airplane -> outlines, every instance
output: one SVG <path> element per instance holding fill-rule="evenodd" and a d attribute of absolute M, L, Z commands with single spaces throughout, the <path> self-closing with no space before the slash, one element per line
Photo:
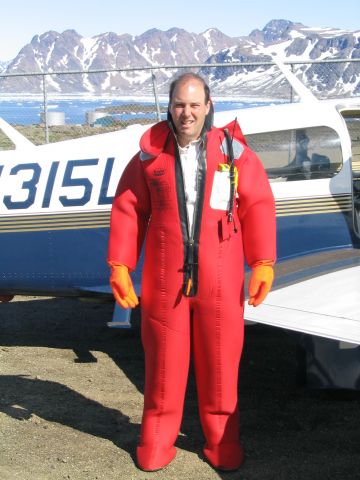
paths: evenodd
<path fill-rule="evenodd" d="M 245 306 L 246 321 L 276 326 L 297 334 L 310 374 L 317 375 L 322 386 L 360 389 L 358 369 L 360 345 L 360 175 L 360 98 L 331 100 L 318 100 L 283 63 L 275 62 L 298 96 L 298 101 L 293 103 L 255 107 L 215 113 L 215 125 L 222 126 L 237 117 L 248 144 L 260 157 L 268 174 L 276 202 L 278 247 L 275 285 L 263 304 L 256 308 Z M 36 146 L 0 117 L 0 128 L 15 146 L 13 150 L 0 151 L 0 254 L 1 260 L 0 297 L 7 301 L 14 295 L 37 295 L 91 297 L 112 297 L 106 260 L 111 205 L 118 181 L 127 163 L 137 151 L 140 137 L 150 125 L 131 125 L 124 129 L 98 135 Z M 131 312 L 115 306 L 112 327 L 129 327 Z M 136 292 L 141 297 L 141 276 L 142 258 L 132 275 Z"/>

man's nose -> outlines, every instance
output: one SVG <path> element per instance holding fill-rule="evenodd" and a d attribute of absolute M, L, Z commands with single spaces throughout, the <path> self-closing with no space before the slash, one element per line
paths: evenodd
<path fill-rule="evenodd" d="M 189 116 L 191 113 L 191 109 L 190 105 L 185 105 L 183 109 L 183 113 L 185 116 Z"/>

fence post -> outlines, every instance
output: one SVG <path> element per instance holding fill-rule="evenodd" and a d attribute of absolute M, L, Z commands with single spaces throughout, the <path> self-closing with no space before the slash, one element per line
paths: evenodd
<path fill-rule="evenodd" d="M 290 83 L 290 103 L 293 103 L 294 99 L 294 94 L 292 85 Z M 291 67 L 291 71 L 294 75 L 294 65 L 292 62 L 290 66 Z"/>
<path fill-rule="evenodd" d="M 46 75 L 44 74 L 42 75 L 43 91 L 43 120 L 45 128 L 45 143 L 49 143 L 49 137 L 48 124 L 47 105 L 47 98 L 46 79 Z"/>
<path fill-rule="evenodd" d="M 157 115 L 157 121 L 161 121 L 161 111 L 158 99 L 157 91 L 156 86 L 156 78 L 154 73 L 152 69 L 151 72 L 151 73 L 153 89 L 155 100 Z"/>

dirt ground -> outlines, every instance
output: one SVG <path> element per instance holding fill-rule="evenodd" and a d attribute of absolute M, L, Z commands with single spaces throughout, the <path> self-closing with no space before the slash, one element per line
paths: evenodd
<path fill-rule="evenodd" d="M 242 437 L 246 452 L 246 461 L 237 473 L 221 473 L 212 469 L 201 456 L 203 437 L 199 424 L 193 375 L 189 380 L 183 423 L 177 446 L 177 458 L 160 472 L 146 473 L 135 468 L 134 455 L 140 428 L 143 396 L 143 356 L 140 338 L 138 310 L 133 313 L 134 327 L 130 330 L 109 329 L 106 324 L 112 317 L 112 303 L 83 303 L 76 299 L 64 299 L 29 297 L 16 297 L 11 303 L 0 306 L 0 480 L 9 480 L 162 479 L 200 480 L 205 479 L 274 480 L 343 480 L 360 478 L 360 397 L 358 392 L 310 391 L 296 384 L 295 338 L 280 329 L 258 326 L 246 327 L 246 337 L 240 377 L 239 393 L 242 424 Z"/>

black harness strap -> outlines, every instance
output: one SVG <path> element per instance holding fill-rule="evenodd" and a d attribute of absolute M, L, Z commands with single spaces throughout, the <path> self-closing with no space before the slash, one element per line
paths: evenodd
<path fill-rule="evenodd" d="M 235 197 L 235 184 L 236 180 L 235 175 L 235 169 L 233 145 L 233 141 L 231 137 L 228 129 L 224 129 L 225 138 L 226 138 L 227 147 L 230 169 L 229 173 L 230 181 L 230 191 L 229 204 L 227 214 L 228 218 L 228 222 L 233 222 L 233 208 Z"/>

